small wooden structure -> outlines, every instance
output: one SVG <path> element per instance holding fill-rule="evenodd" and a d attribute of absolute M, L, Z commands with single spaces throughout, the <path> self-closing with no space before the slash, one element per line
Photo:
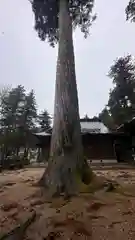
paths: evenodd
<path fill-rule="evenodd" d="M 89 159 L 98 159 L 105 160 L 103 159 L 109 160 L 116 159 L 114 147 L 114 144 L 117 140 L 121 146 L 121 153 L 122 151 L 121 157 L 121 161 L 125 161 L 128 151 L 128 146 L 130 146 L 131 139 L 130 139 L 129 135 L 127 135 L 123 133 L 119 133 L 115 132 L 116 133 L 95 134 L 86 134 L 82 136 L 82 140 L 84 148 L 84 152 L 85 156 Z"/>

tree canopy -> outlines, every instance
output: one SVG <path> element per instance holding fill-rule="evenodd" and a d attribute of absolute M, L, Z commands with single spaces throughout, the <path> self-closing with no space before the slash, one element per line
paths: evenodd
<path fill-rule="evenodd" d="M 7 86 L 2 87 L 0 91 L 0 148 L 3 155 L 2 159 L 6 159 L 7 155 L 13 156 L 17 154 L 22 146 L 25 150 L 25 157 L 26 155 L 26 151 L 28 155 L 28 153 L 27 149 L 31 146 L 32 147 L 33 146 L 31 141 L 30 140 L 29 136 L 33 133 L 38 131 L 42 131 L 41 126 L 42 124 L 42 128 L 44 123 L 47 129 L 49 123 L 50 117 L 48 112 L 46 112 L 46 114 L 48 122 L 44 122 L 42 117 L 42 122 L 40 125 L 38 121 L 37 106 L 36 101 L 35 94 L 33 90 L 26 92 L 25 88 L 23 86 L 19 85 L 16 87 L 11 89 Z"/>
<path fill-rule="evenodd" d="M 132 20 L 130 21 L 135 22 L 135 0 L 130 0 L 128 6 L 126 8 L 126 14 L 127 20 Z"/>
<path fill-rule="evenodd" d="M 50 132 L 52 131 L 51 126 L 51 117 L 47 110 L 45 110 L 41 112 L 38 116 L 38 121 L 40 128 L 41 131 Z"/>
<path fill-rule="evenodd" d="M 111 131 L 115 130 L 115 126 L 114 121 L 112 116 L 108 110 L 106 106 L 99 115 L 99 118 L 110 131 Z"/>
<path fill-rule="evenodd" d="M 57 0 L 31 0 L 32 8 L 33 11 L 35 16 L 35 29 L 38 33 L 39 38 L 43 41 L 46 40 L 53 46 L 57 43 L 58 39 L 59 31 L 58 21 L 59 13 L 59 1 Z M 96 17 L 96 15 L 92 15 L 92 11 L 94 6 L 94 0 L 67 0 L 69 5 L 70 17 L 71 15 L 73 26 L 74 28 L 78 26 L 84 34 L 86 38 L 89 32 L 89 28 Z"/>
<path fill-rule="evenodd" d="M 110 92 L 107 106 L 109 108 L 101 113 L 101 117 L 110 124 L 110 122 L 112 127 L 114 126 L 116 127 L 128 120 L 131 120 L 135 115 L 135 63 L 131 55 L 127 55 L 129 56 L 118 58 L 111 67 L 108 75 L 112 80 L 114 87 Z"/>

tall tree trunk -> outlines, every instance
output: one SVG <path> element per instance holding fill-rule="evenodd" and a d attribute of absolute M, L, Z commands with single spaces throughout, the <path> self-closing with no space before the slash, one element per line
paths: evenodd
<path fill-rule="evenodd" d="M 57 69 L 56 78 L 55 95 L 54 118 L 52 137 L 51 142 L 50 157 L 50 161 L 47 169 L 42 177 L 41 181 L 44 185 L 48 186 L 53 194 L 58 193 L 59 194 L 63 192 L 69 195 L 74 193 L 78 190 L 77 181 L 77 175 L 82 171 L 80 171 L 84 164 L 82 143 L 81 140 L 81 133 L 79 113 L 78 100 L 75 69 L 74 52 L 73 46 L 72 29 L 72 23 L 69 12 L 67 0 L 59 0 L 59 45 L 58 54 Z"/>

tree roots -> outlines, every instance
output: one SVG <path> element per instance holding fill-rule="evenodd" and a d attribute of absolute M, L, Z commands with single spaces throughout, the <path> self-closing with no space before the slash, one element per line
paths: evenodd
<path fill-rule="evenodd" d="M 30 224 L 35 220 L 36 216 L 36 212 L 34 211 L 33 211 L 30 217 L 22 224 L 21 224 L 9 232 L 0 237 L 0 240 L 23 240 L 24 238 L 25 233 Z"/>

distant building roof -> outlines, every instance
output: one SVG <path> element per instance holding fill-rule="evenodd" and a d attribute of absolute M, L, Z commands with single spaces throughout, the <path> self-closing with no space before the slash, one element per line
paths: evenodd
<path fill-rule="evenodd" d="M 82 134 L 89 133 L 93 134 L 96 133 L 107 133 L 109 132 L 107 127 L 104 125 L 100 119 L 96 117 L 92 118 L 88 118 L 86 114 L 86 117 L 80 119 L 81 129 Z M 42 132 L 38 132 L 40 133 L 36 133 L 33 135 L 40 136 L 50 136 L 51 134 L 52 133 Z"/>
<path fill-rule="evenodd" d="M 95 117 L 91 118 L 87 117 L 87 114 L 86 117 L 80 119 L 80 122 L 101 122 L 101 120 L 97 117 Z"/>
<path fill-rule="evenodd" d="M 109 132 L 108 128 L 99 120 L 94 118 L 95 119 L 84 120 L 80 121 L 81 127 L 81 132 L 84 133 L 84 132 L 89 133 L 105 133 Z"/>

